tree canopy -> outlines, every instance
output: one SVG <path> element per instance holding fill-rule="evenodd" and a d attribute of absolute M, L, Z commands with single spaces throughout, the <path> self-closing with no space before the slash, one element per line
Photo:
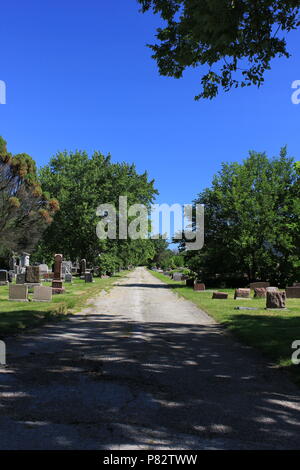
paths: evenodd
<path fill-rule="evenodd" d="M 142 13 L 152 8 L 155 14 L 159 14 L 166 23 L 165 27 L 157 29 L 158 44 L 150 45 L 154 53 L 153 57 L 157 62 L 160 74 L 171 77 L 180 78 L 187 67 L 207 66 L 201 77 L 202 91 L 194 98 L 214 98 L 221 87 L 226 91 L 238 86 L 245 87 L 253 84 L 259 86 L 263 83 L 266 70 L 270 69 L 271 60 L 279 56 L 289 57 L 285 35 L 300 25 L 299 18 L 300 0 L 289 0 L 285 1 L 271 0 L 137 0 L 142 6 Z"/>
<path fill-rule="evenodd" d="M 283 147 L 279 157 L 270 159 L 263 153 L 250 152 L 249 157 L 242 163 L 224 163 L 221 170 L 214 178 L 211 186 L 200 193 L 195 202 L 205 206 L 205 244 L 203 250 L 196 252 L 188 252 L 186 256 L 188 266 L 203 279 L 213 278 L 217 274 L 222 277 L 242 277 L 246 274 L 248 280 L 270 280 L 282 285 L 300 278 L 300 251 L 299 238 L 300 216 L 300 180 L 293 159 L 287 156 L 287 151 Z"/>
<path fill-rule="evenodd" d="M 44 190 L 48 191 L 55 195 L 60 201 L 60 210 L 56 215 L 52 224 L 48 228 L 38 249 L 38 253 L 41 258 L 50 259 L 54 252 L 60 252 L 73 261 L 77 259 L 84 258 L 92 263 L 96 262 L 101 266 L 109 266 L 112 271 L 119 266 L 126 266 L 134 264 L 146 263 L 154 254 L 152 246 L 149 240 L 99 240 L 96 234 L 96 227 L 99 220 L 96 215 L 97 207 L 101 204 L 112 204 L 118 209 L 119 196 L 128 196 L 128 206 L 137 203 L 143 204 L 148 208 L 157 192 L 154 187 L 154 181 L 149 181 L 147 173 L 138 174 L 134 166 L 126 163 L 112 163 L 110 155 L 106 156 L 96 151 L 90 158 L 86 152 L 80 151 L 72 153 L 65 152 L 59 153 L 51 159 L 49 164 L 40 170 L 40 180 Z"/>
<path fill-rule="evenodd" d="M 6 252 L 11 251 L 19 252 L 24 250 L 31 251 L 39 240 L 43 232 L 52 221 L 55 214 L 59 208 L 59 204 L 56 199 L 50 198 L 49 194 L 43 191 L 38 181 L 36 167 L 35 163 L 31 157 L 25 153 L 13 155 L 7 151 L 5 140 L 1 136 L 0 141 L 0 240 L 1 250 Z"/>

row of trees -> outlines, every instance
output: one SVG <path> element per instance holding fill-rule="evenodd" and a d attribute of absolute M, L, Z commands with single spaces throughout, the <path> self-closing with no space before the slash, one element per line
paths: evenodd
<path fill-rule="evenodd" d="M 188 267 L 202 279 L 212 282 L 227 281 L 228 284 L 247 282 L 251 280 L 269 280 L 276 285 L 285 285 L 300 279 L 300 165 L 287 155 L 287 150 L 283 147 L 278 158 L 269 159 L 264 153 L 250 152 L 249 157 L 241 163 L 224 163 L 220 171 L 213 179 L 212 186 L 201 192 L 195 200 L 194 204 L 205 204 L 205 245 L 201 251 L 190 251 L 185 253 L 185 261 Z M 180 249 L 184 248 L 183 242 Z"/>

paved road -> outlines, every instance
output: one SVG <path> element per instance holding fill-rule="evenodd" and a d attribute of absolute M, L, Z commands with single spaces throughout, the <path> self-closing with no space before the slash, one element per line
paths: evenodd
<path fill-rule="evenodd" d="M 142 268 L 138 268 L 122 281 L 107 295 L 102 295 L 95 299 L 95 305 L 66 322 L 48 325 L 36 332 L 7 340 L 8 367 L 0 373 L 0 449 L 270 449 L 293 449 L 300 447 L 300 392 L 285 377 L 265 363 L 256 352 L 237 343 L 206 315 L 189 302 L 178 298 L 167 287 Z"/>

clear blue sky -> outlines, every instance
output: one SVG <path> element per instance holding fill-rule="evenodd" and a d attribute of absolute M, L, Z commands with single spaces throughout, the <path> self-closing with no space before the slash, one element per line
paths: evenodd
<path fill-rule="evenodd" d="M 153 41 L 156 28 L 161 20 L 151 14 L 142 15 L 138 12 L 139 6 L 135 0 L 62 0 L 58 1 L 12 0 L 1 5 L 1 66 L 0 79 L 7 83 L 7 105 L 0 105 L 0 133 L 8 142 L 10 152 L 28 152 L 40 166 L 46 164 L 51 156 L 59 150 L 86 149 L 89 153 L 96 149 L 106 153 L 110 152 L 114 160 L 135 162 L 139 171 L 147 169 L 160 193 L 158 202 L 175 203 L 188 203 L 205 187 L 210 185 L 212 176 L 220 167 L 221 161 L 239 161 L 246 157 L 249 149 L 267 152 L 269 156 L 277 154 L 281 146 L 287 144 L 291 155 L 300 160 L 299 144 L 300 136 L 300 107 L 291 104 L 291 82 L 300 78 L 299 32 L 292 33 L 288 40 L 293 59 L 273 62 L 273 70 L 266 75 L 266 84 L 260 89 L 253 88 L 223 93 L 214 101 L 194 102 L 193 98 L 199 91 L 200 74 L 196 70 L 188 71 L 180 81 L 159 76 L 155 62 L 150 58 L 151 52 L 145 44 Z"/>

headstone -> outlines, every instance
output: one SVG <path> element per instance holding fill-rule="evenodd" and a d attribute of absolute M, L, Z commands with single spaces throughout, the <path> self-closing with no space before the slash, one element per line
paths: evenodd
<path fill-rule="evenodd" d="M 194 285 L 194 290 L 197 291 L 205 291 L 205 284 L 203 283 L 195 282 Z"/>
<path fill-rule="evenodd" d="M 91 283 L 95 281 L 93 281 L 93 277 L 92 273 L 85 273 L 85 282 L 87 283 Z"/>
<path fill-rule="evenodd" d="M 86 271 L 86 259 L 81 259 L 80 264 L 80 273 L 83 277 L 85 275 Z"/>
<path fill-rule="evenodd" d="M 273 291 L 267 291 L 267 295 L 266 308 L 269 309 L 283 309 L 285 308 L 286 294 L 285 292 Z"/>
<path fill-rule="evenodd" d="M 213 292 L 212 299 L 228 299 L 228 293 L 220 292 Z"/>
<path fill-rule="evenodd" d="M 3 286 L 8 284 L 8 271 L 6 270 L 0 270 L 0 286 Z"/>
<path fill-rule="evenodd" d="M 30 254 L 25 252 L 24 251 L 20 257 L 20 266 L 23 268 L 25 268 L 30 265 Z"/>
<path fill-rule="evenodd" d="M 249 299 L 250 297 L 251 290 L 247 288 L 239 288 L 235 290 L 234 299 Z"/>
<path fill-rule="evenodd" d="M 266 288 L 270 286 L 270 283 L 269 282 L 265 282 L 259 281 L 260 282 L 256 282 L 250 283 L 250 289 L 261 288 Z"/>
<path fill-rule="evenodd" d="M 24 285 L 9 284 L 9 299 L 10 301 L 23 302 L 27 302 L 28 300 L 28 286 Z"/>
<path fill-rule="evenodd" d="M 68 273 L 69 274 L 73 273 L 72 272 L 72 262 L 70 261 L 62 261 L 62 274 L 64 275 Z"/>
<path fill-rule="evenodd" d="M 25 282 L 29 284 L 39 284 L 40 282 L 40 273 L 39 266 L 27 266 L 26 269 Z"/>
<path fill-rule="evenodd" d="M 52 289 L 51 287 L 41 286 L 38 286 L 34 287 L 34 295 L 32 300 L 38 302 L 51 302 L 52 300 Z"/>
<path fill-rule="evenodd" d="M 73 278 L 72 274 L 68 273 L 66 273 L 65 276 L 65 282 L 68 283 L 72 283 L 73 279 Z"/>
<path fill-rule="evenodd" d="M 288 298 L 292 298 L 299 299 L 300 297 L 300 286 L 298 287 L 292 286 L 294 287 L 287 287 L 286 290 L 286 297 Z"/>
<path fill-rule="evenodd" d="M 22 274 L 17 274 L 16 277 L 16 284 L 21 285 L 19 284 L 24 284 L 25 282 L 25 273 L 20 273 Z"/>
<path fill-rule="evenodd" d="M 277 287 L 270 286 L 266 288 L 267 293 L 270 292 L 277 292 L 279 291 L 278 287 Z"/>
<path fill-rule="evenodd" d="M 195 279 L 191 278 L 190 278 L 186 280 L 186 286 L 189 287 L 194 287 L 195 281 Z"/>
<path fill-rule="evenodd" d="M 52 284 L 52 293 L 55 294 L 60 294 L 64 293 L 65 289 L 63 288 L 62 273 L 62 265 L 63 255 L 61 254 L 56 254 L 54 260 L 54 272 Z"/>
<path fill-rule="evenodd" d="M 265 298 L 266 296 L 266 288 L 260 287 L 255 287 L 254 290 L 254 297 L 257 298 Z"/>
<path fill-rule="evenodd" d="M 39 269 L 41 277 L 44 277 L 45 274 L 48 274 L 49 270 L 48 265 L 44 264 L 40 264 L 39 267 Z"/>
<path fill-rule="evenodd" d="M 182 281 L 182 273 L 176 272 L 174 273 L 173 274 L 173 280 L 176 281 Z"/>

